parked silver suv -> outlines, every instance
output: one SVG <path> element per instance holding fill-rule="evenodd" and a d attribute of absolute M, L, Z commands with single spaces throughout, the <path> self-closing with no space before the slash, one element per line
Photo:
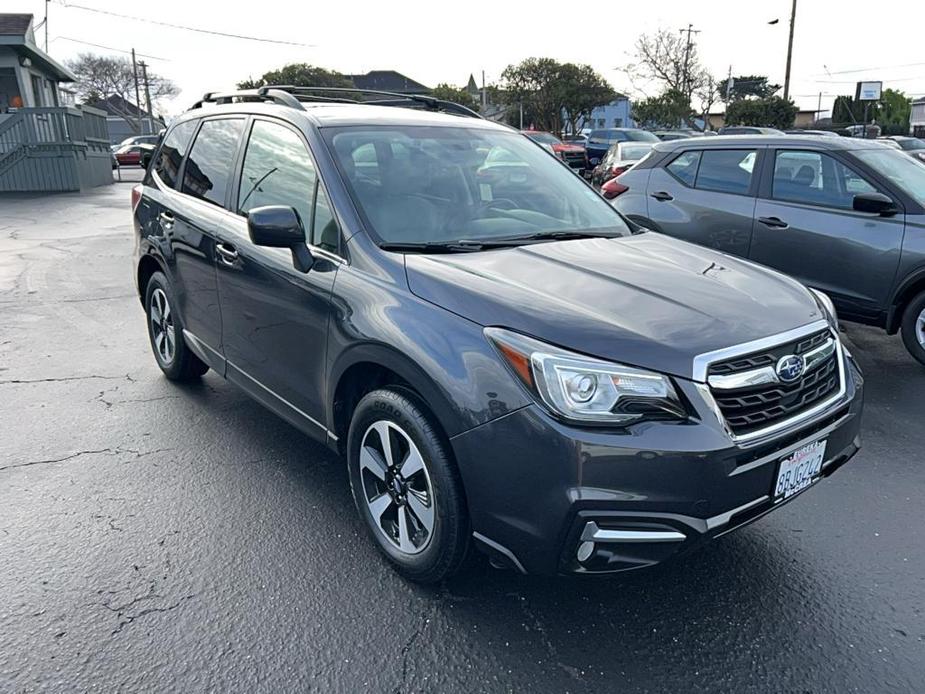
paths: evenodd
<path fill-rule="evenodd" d="M 611 201 L 621 212 L 644 227 L 750 259 L 779 270 L 831 296 L 841 318 L 883 327 L 892 335 L 901 329 L 906 348 L 925 365 L 925 164 L 873 140 L 787 136 L 720 136 L 659 143 L 647 158 L 615 180 L 616 197 Z"/>

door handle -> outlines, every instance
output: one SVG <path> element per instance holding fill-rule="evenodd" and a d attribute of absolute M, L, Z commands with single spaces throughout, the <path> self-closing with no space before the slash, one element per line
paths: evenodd
<path fill-rule="evenodd" d="M 789 227 L 789 224 L 780 219 L 776 217 L 759 217 L 758 220 L 761 223 L 771 228 L 785 229 Z"/>
<path fill-rule="evenodd" d="M 168 229 L 172 228 L 175 222 L 175 218 L 173 214 L 165 211 L 159 213 L 158 217 L 160 221 L 163 228 Z"/>
<path fill-rule="evenodd" d="M 666 192 L 661 191 L 651 194 L 651 197 L 659 201 L 669 201 L 673 200 L 673 196 Z"/>
<path fill-rule="evenodd" d="M 239 257 L 238 252 L 233 247 L 222 242 L 218 242 L 215 247 L 221 261 L 227 265 L 234 265 Z"/>

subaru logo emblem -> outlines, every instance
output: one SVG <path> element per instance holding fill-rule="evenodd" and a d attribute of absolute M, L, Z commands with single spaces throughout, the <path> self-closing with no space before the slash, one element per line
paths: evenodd
<path fill-rule="evenodd" d="M 776 369 L 776 373 L 779 379 L 785 383 L 791 383 L 797 380 L 802 376 L 805 367 L 803 357 L 796 355 L 788 355 L 783 357 L 777 362 Z"/>

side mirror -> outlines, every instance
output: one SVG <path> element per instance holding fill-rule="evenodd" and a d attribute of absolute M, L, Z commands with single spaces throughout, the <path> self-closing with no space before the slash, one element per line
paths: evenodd
<path fill-rule="evenodd" d="M 861 212 L 875 214 L 886 217 L 895 215 L 900 211 L 892 199 L 881 193 L 866 193 L 855 195 L 853 199 L 853 210 Z"/>
<path fill-rule="evenodd" d="M 294 267 L 301 272 L 308 272 L 313 265 L 314 259 L 306 244 L 305 232 L 297 212 L 293 207 L 272 205 L 254 208 L 248 212 L 248 230 L 251 241 L 256 245 L 267 247 L 289 248 L 292 254 Z"/>

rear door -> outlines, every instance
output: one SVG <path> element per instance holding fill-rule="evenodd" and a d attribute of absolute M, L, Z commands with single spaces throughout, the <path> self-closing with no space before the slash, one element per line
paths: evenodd
<path fill-rule="evenodd" d="M 860 193 L 881 192 L 900 202 L 838 153 L 794 148 L 772 151 L 755 212 L 756 221 L 750 259 L 787 273 L 805 284 L 822 290 L 830 295 L 838 310 L 847 317 L 870 318 L 877 316 L 888 301 L 900 259 L 904 229 L 904 214 L 885 217 L 853 211 L 853 196 Z"/>
<path fill-rule="evenodd" d="M 339 228 L 302 133 L 281 121 L 261 117 L 253 119 L 233 191 L 231 210 L 224 215 L 220 230 L 218 271 L 227 377 L 272 409 L 310 433 L 321 435 L 326 431 L 324 399 L 326 379 L 325 358 L 332 289 L 338 267 L 342 264 Z M 307 274 L 294 269 L 290 250 L 255 246 L 249 239 L 246 215 L 250 209 L 269 205 L 283 205 L 295 208 L 303 224 L 315 262 Z"/>
<path fill-rule="evenodd" d="M 764 149 L 753 147 L 683 150 L 662 164 L 652 169 L 647 186 L 647 201 L 648 217 L 663 233 L 729 253 L 745 257 L 749 254 L 758 181 L 759 161 Z"/>
<path fill-rule="evenodd" d="M 221 319 L 216 271 L 216 231 L 223 214 L 228 184 L 232 173 L 233 160 L 238 148 L 245 121 L 242 116 L 206 119 L 202 122 L 180 172 L 179 192 L 173 195 L 169 215 L 165 222 L 170 228 L 171 246 L 179 288 L 177 296 L 184 324 L 184 336 L 211 365 L 223 372 Z"/>

